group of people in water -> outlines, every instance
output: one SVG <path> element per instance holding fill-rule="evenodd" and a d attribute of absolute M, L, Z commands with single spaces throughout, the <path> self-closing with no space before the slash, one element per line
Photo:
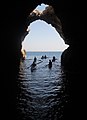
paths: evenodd
<path fill-rule="evenodd" d="M 49 62 L 48 67 L 51 68 L 52 66 L 52 62 L 55 62 L 56 59 L 54 55 L 52 61 L 50 59 Z"/>
<path fill-rule="evenodd" d="M 36 64 L 37 59 L 38 58 L 34 57 L 33 63 L 32 63 L 30 67 L 31 67 L 31 71 L 33 71 L 35 69 L 36 65 L 42 62 L 43 61 L 41 61 L 37 63 Z M 50 70 L 52 67 L 52 62 L 55 62 L 56 59 L 54 55 L 51 61 L 50 59 L 48 64 L 49 65 L 47 65 Z M 42 56 L 41 59 L 46 59 L 47 58 L 46 54 L 45 56 Z"/>

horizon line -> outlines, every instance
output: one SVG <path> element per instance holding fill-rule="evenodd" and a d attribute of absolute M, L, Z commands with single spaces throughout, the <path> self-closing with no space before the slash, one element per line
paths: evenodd
<path fill-rule="evenodd" d="M 26 52 L 63 52 L 62 50 L 58 50 L 48 51 L 50 50 L 46 51 L 36 51 L 30 50 L 26 50 Z"/>

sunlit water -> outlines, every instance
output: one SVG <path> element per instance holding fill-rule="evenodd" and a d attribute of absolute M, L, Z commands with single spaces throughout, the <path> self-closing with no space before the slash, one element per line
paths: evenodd
<path fill-rule="evenodd" d="M 61 52 L 40 53 L 34 53 L 30 52 L 32 53 L 27 53 L 27 56 L 25 60 L 20 62 L 20 69 L 17 81 L 17 91 L 16 104 L 17 108 L 16 119 L 19 120 L 62 120 L 63 116 L 64 108 L 68 101 L 68 94 L 66 88 L 66 87 L 68 83 L 66 82 L 65 75 L 62 70 L 60 62 Z M 38 63 L 35 70 L 31 71 L 31 69 L 30 65 L 32 64 L 34 56 L 35 57 L 37 57 L 37 59 L 36 63 Z M 47 65 L 50 58 L 52 61 L 52 57 L 54 56 L 57 58 L 55 62 L 52 62 L 52 67 L 50 70 Z M 47 58 L 45 59 L 41 59 L 42 54 L 43 55 L 47 55 Z"/>

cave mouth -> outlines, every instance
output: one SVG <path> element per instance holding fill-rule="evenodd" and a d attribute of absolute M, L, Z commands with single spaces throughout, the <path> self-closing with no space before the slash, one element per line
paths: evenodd
<path fill-rule="evenodd" d="M 61 51 L 61 52 L 65 50 L 65 49 L 69 46 L 65 44 L 64 41 L 59 34 L 51 24 L 49 24 L 42 20 L 36 20 L 29 25 L 31 26 L 28 26 L 29 34 L 27 35 L 22 43 L 22 49 L 25 49 L 27 51 L 35 51 L 39 52 L 44 51 Z"/>
<path fill-rule="evenodd" d="M 30 29 L 31 24 L 32 24 L 37 21 L 41 21 L 45 22 L 50 26 L 55 29 L 55 31 L 60 38 L 60 40 L 61 38 L 63 42 L 62 43 L 66 44 L 65 45 L 65 49 L 69 46 L 65 43 L 64 42 L 65 42 L 64 39 L 64 35 L 63 35 L 61 22 L 57 16 L 56 15 L 54 10 L 52 6 L 48 5 L 45 5 L 43 2 L 42 4 L 37 6 L 29 15 L 27 21 L 28 25 L 27 32 L 26 30 L 25 34 L 23 38 L 24 38 L 22 41 L 22 50 L 23 48 L 26 49 L 26 48 L 23 47 L 23 43 L 27 42 L 26 41 L 26 37 L 27 39 L 29 35 L 30 37 L 30 33 L 31 29 L 30 31 L 31 27 Z M 40 23 L 38 27 L 41 26 Z M 44 37 L 46 35 L 45 33 Z M 50 33 L 49 36 L 51 36 Z M 48 42 L 51 43 L 51 42 L 52 41 Z M 39 33 L 38 36 L 40 35 Z M 40 39 L 42 39 L 41 37 Z M 37 30 L 36 31 L 37 33 Z M 34 34 L 33 35 L 34 37 Z"/>

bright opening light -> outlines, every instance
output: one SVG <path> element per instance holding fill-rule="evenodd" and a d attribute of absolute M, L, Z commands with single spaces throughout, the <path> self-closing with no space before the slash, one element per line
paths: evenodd
<path fill-rule="evenodd" d="M 46 7 L 50 5 L 46 5 L 42 3 L 42 4 L 37 6 L 35 9 L 41 11 L 45 10 Z"/>
<path fill-rule="evenodd" d="M 29 33 L 25 38 L 25 39 L 22 44 L 24 50 L 25 49 L 27 51 L 63 51 L 69 46 L 65 44 L 63 39 L 61 38 L 59 34 L 55 29 L 55 28 L 45 22 L 40 20 L 35 20 L 37 21 L 32 22 L 29 27 L 30 31 Z"/>

